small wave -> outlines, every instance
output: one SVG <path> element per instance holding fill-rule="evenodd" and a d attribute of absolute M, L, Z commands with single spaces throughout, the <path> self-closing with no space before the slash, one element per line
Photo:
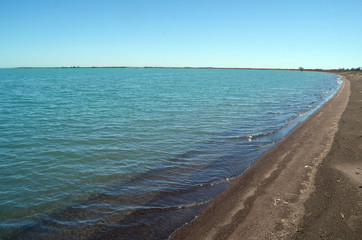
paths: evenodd
<path fill-rule="evenodd" d="M 155 211 L 171 211 L 175 210 L 182 209 L 190 208 L 200 206 L 208 203 L 209 201 L 210 203 L 210 199 L 208 200 L 207 200 L 199 202 L 195 202 L 187 204 L 183 204 L 170 207 L 154 207 L 140 208 L 136 210 L 139 211 L 150 211 L 148 212 Z"/>
<path fill-rule="evenodd" d="M 224 179 L 222 179 L 218 181 L 211 183 L 207 184 L 203 184 L 199 185 L 202 187 L 209 186 L 214 186 L 222 183 L 229 182 L 236 178 L 236 176 L 232 177 L 228 177 Z"/>
<path fill-rule="evenodd" d="M 285 128 L 284 125 L 283 127 L 275 130 L 263 133 L 257 134 L 253 134 L 246 136 L 235 136 L 228 138 L 231 139 L 247 139 L 248 141 L 253 139 L 256 138 L 266 136 L 268 136 L 280 131 Z"/>
<path fill-rule="evenodd" d="M 152 206 L 137 206 L 139 207 L 134 206 L 132 209 L 128 210 L 130 212 L 128 213 L 133 213 L 133 214 L 137 212 L 139 213 L 152 212 L 161 212 L 172 211 L 182 209 L 190 208 L 200 206 L 208 203 L 212 199 L 208 199 L 208 200 L 198 202 L 194 202 L 186 204 L 182 204 L 178 205 L 164 207 Z"/>
<path fill-rule="evenodd" d="M 293 122 L 299 118 L 305 115 L 309 110 L 303 113 L 299 113 L 295 116 L 287 120 L 287 122 L 288 124 L 283 127 L 283 129 L 288 126 Z"/>
<path fill-rule="evenodd" d="M 307 106 L 308 108 L 308 110 L 304 112 L 296 114 L 294 117 L 289 118 L 286 122 L 286 124 L 279 128 L 274 130 L 262 133 L 253 134 L 245 136 L 233 136 L 226 139 L 239 140 L 248 140 L 250 143 L 253 139 L 258 138 L 272 135 L 281 131 L 290 126 L 293 122 L 307 114 L 308 112 L 314 110 L 312 109 L 316 109 L 312 107 L 314 106 Z M 273 142 L 272 144 L 274 144 Z"/>
<path fill-rule="evenodd" d="M 269 143 L 264 145 L 259 146 L 259 148 L 262 148 L 270 146 L 276 143 L 274 142 Z"/>
<path fill-rule="evenodd" d="M 287 113 L 283 112 L 268 112 L 269 114 L 280 115 L 284 115 Z"/>

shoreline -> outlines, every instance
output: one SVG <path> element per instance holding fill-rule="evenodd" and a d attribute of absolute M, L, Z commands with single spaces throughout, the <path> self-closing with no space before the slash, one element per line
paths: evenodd
<path fill-rule="evenodd" d="M 344 82 L 337 93 L 326 103 L 307 119 L 301 123 L 279 143 L 260 157 L 249 169 L 231 183 L 228 188 L 209 203 L 199 216 L 171 234 L 170 239 L 289 239 L 296 238 L 296 233 L 300 233 L 302 223 L 307 230 L 305 216 L 310 214 L 309 207 L 304 205 L 310 201 L 310 196 L 320 189 L 315 184 L 315 178 L 321 164 L 327 156 L 334 145 L 334 137 L 338 130 L 340 119 L 347 106 L 350 95 L 350 82 L 346 76 L 340 72 L 325 71 L 341 75 Z M 307 226 L 313 226 L 312 222 Z"/>

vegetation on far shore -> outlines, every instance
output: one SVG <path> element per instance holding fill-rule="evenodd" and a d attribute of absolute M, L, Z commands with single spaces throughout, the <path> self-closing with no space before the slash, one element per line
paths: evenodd
<path fill-rule="evenodd" d="M 44 69 L 53 68 L 57 69 L 80 68 L 168 68 L 173 69 L 171 68 L 182 69 L 237 69 L 258 70 L 289 70 L 310 71 L 361 71 L 362 67 L 354 68 L 346 68 L 332 69 L 328 69 L 314 68 L 316 69 L 300 67 L 298 69 L 286 68 L 241 68 L 243 67 L 237 68 L 239 67 L 231 68 L 226 68 L 220 67 L 222 68 L 214 67 L 173 67 L 151 66 L 138 67 L 126 66 L 93 66 L 89 67 L 73 66 L 65 67 L 67 66 L 63 66 L 61 67 L 15 67 L 15 69 Z"/>

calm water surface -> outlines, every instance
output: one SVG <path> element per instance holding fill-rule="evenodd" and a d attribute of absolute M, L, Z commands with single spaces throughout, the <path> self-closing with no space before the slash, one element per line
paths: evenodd
<path fill-rule="evenodd" d="M 247 169 L 258 156 L 279 141 L 294 127 L 334 94 L 341 83 L 339 76 L 323 73 L 307 72 L 215 69 L 0 69 L 0 238 L 19 239 L 166 239 L 172 231 L 193 218 L 208 201 L 227 187 L 230 181 Z"/>

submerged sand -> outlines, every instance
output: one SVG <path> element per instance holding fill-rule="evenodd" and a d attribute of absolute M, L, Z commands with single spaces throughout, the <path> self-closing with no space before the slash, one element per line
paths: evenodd
<path fill-rule="evenodd" d="M 246 172 L 232 182 L 230 187 L 212 201 L 198 217 L 172 234 L 171 239 L 321 239 L 360 239 L 362 235 L 362 139 L 362 74 L 358 72 L 345 72 L 339 73 L 343 78 L 344 82 L 337 94 L 328 102 L 305 121 L 299 125 L 278 144 L 259 158 Z"/>

